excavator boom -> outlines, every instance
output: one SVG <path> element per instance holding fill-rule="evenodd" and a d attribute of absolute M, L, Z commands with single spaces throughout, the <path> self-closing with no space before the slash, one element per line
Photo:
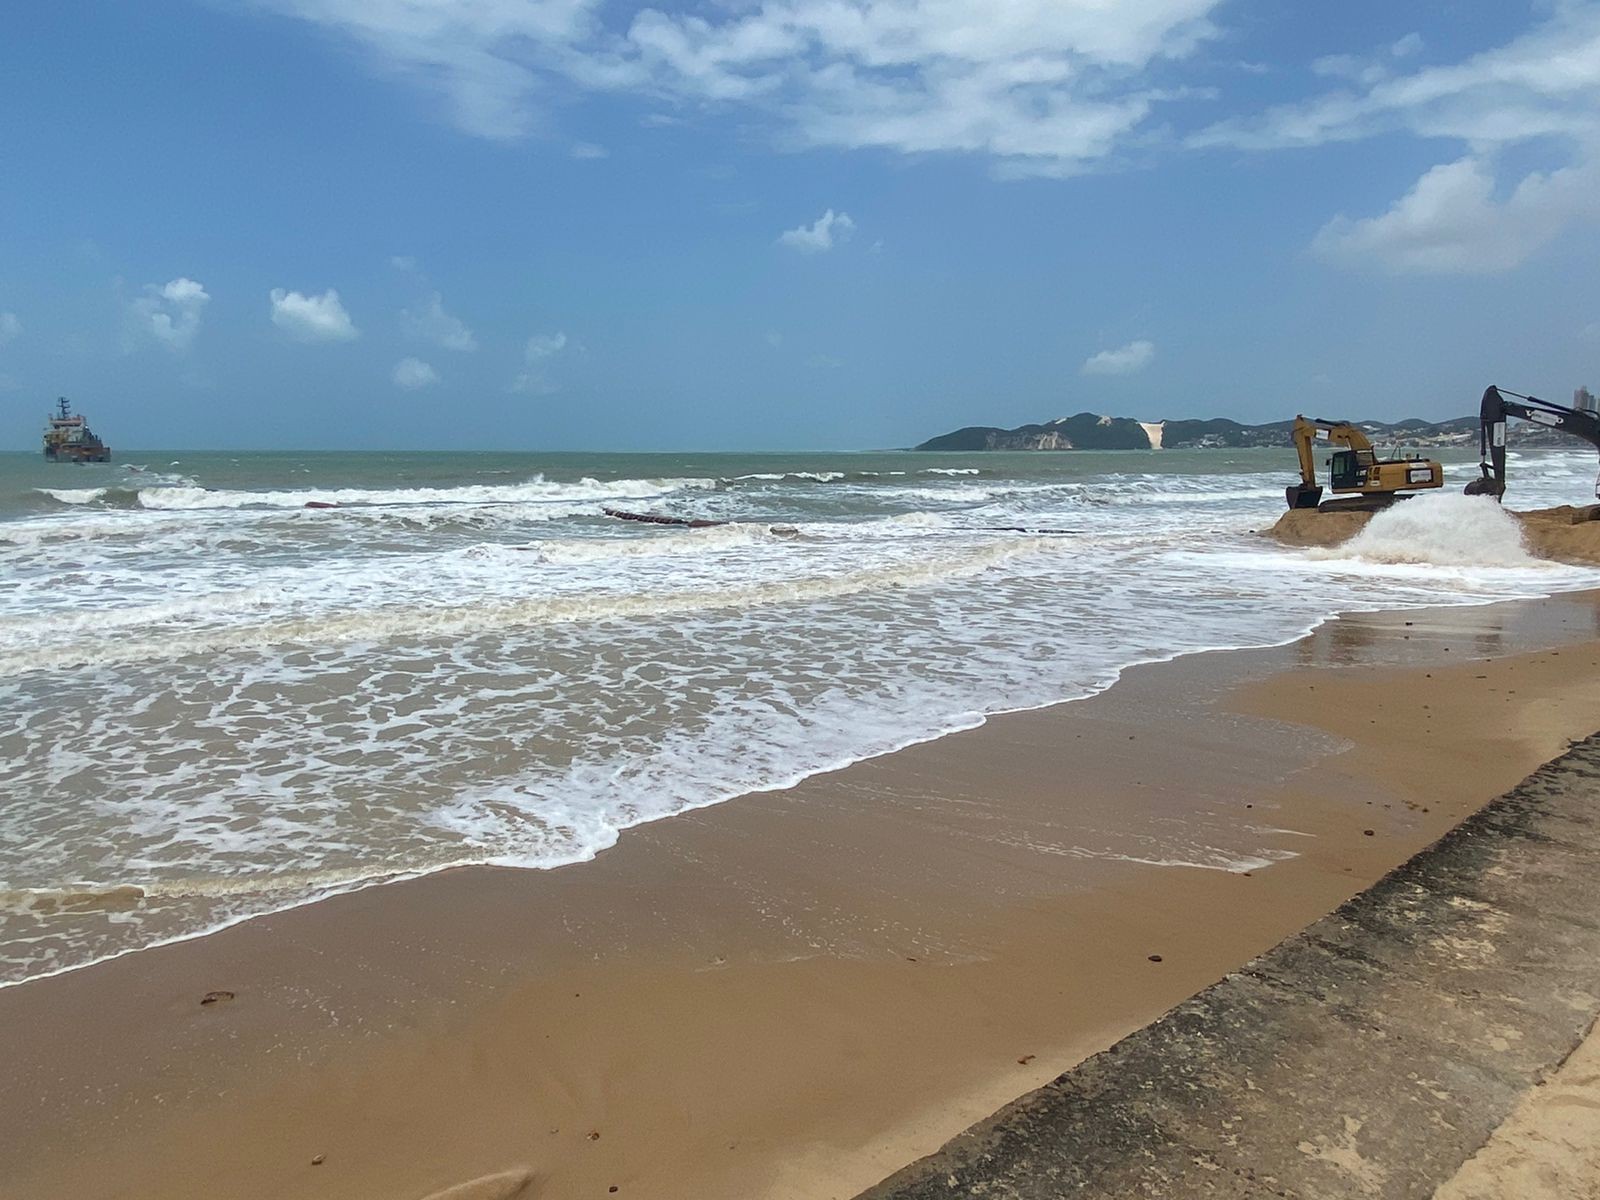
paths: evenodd
<path fill-rule="evenodd" d="M 1502 499 L 1506 485 L 1506 423 L 1509 416 L 1562 431 L 1582 439 L 1600 449 L 1600 414 L 1560 405 L 1536 397 L 1507 392 L 1491 384 L 1484 393 L 1480 405 L 1480 478 L 1470 481 L 1465 488 L 1467 494 L 1486 494 Z M 1600 499 L 1600 479 L 1597 479 L 1596 494 Z"/>

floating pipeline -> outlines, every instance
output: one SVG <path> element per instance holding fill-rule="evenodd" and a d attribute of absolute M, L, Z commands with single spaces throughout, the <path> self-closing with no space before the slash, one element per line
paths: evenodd
<path fill-rule="evenodd" d="M 632 512 L 603 506 L 601 511 L 606 515 L 618 519 L 643 523 L 692 528 L 706 528 L 726 525 L 731 522 L 720 520 L 683 518 L 657 514 Z"/>
<path fill-rule="evenodd" d="M 602 511 L 605 515 L 622 520 L 661 525 L 692 528 L 704 528 L 730 525 L 729 521 L 719 520 L 683 518 L 660 514 L 631 512 L 602 506 Z M 1020 526 L 981 527 L 988 532 L 1010 532 L 1040 535 L 1068 535 L 1084 532 L 1080 530 L 1060 528 L 1040 528 Z M 773 527 L 775 532 L 786 527 Z"/>

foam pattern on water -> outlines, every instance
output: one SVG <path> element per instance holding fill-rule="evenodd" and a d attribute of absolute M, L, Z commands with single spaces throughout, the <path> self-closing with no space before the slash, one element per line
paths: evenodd
<path fill-rule="evenodd" d="M 1129 665 L 1202 649 L 1284 642 L 1338 609 L 1477 602 L 1595 584 L 1595 574 L 1529 560 L 1496 506 L 1450 495 L 1413 501 L 1374 520 L 1361 541 L 1330 555 L 1283 551 L 1252 535 L 1282 509 L 1282 472 L 1170 456 L 1113 458 L 1117 469 L 1020 465 L 1010 455 L 898 466 L 744 464 L 670 475 L 639 471 L 457 483 L 217 487 L 204 471 L 105 487 L 34 489 L 0 525 L 0 971 L 4 982 L 47 973 L 371 882 L 468 862 L 547 867 L 592 857 L 631 826 L 813 774 L 983 720 L 986 714 L 1093 694 Z M 1062 853 L 1219 869 L 1265 864 L 1286 853 L 1261 831 L 1172 829 L 1136 849 L 1085 844 Z M 730 523 L 700 530 L 609 520 L 601 507 L 617 502 Z M 1553 499 L 1581 473 L 1576 461 L 1552 455 L 1538 476 Z"/>

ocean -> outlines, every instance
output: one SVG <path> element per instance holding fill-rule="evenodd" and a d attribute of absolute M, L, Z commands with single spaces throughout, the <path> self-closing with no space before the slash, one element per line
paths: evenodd
<path fill-rule="evenodd" d="M 1254 535 L 1278 518 L 1295 468 L 1290 450 L 1040 454 L 129 453 L 111 465 L 59 466 L 26 454 L 0 455 L 0 985 L 57 972 L 362 886 L 472 863 L 547 869 L 592 858 L 631 826 L 802 778 L 984 721 L 985 715 L 1093 695 L 1129 666 L 1203 650 L 1286 643 L 1338 611 L 1484 602 L 1600 585 L 1600 573 L 1530 560 L 1492 501 L 1439 496 L 1409 501 L 1404 531 L 1379 518 L 1354 551 L 1289 551 Z M 1510 502 L 1517 507 L 1592 501 L 1595 463 L 1588 451 L 1514 453 Z M 1176 828 L 1151 861 L 1236 870 L 1267 862 L 1242 829 L 1229 844 L 1198 843 Z M 727 523 L 696 529 L 616 520 L 604 507 Z M 1447 451 L 1447 492 L 1476 473 L 1472 454 Z"/>

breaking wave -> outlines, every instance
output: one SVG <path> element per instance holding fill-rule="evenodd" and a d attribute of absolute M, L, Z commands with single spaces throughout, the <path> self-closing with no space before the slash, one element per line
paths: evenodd
<path fill-rule="evenodd" d="M 171 659 L 280 646 L 308 646 L 415 638 L 439 639 L 519 627 L 622 618 L 658 617 L 733 608 L 748 609 L 842 597 L 887 588 L 927 585 L 980 573 L 1007 560 L 1060 545 L 1053 538 L 1021 537 L 1014 540 L 970 547 L 936 558 L 818 576 L 649 592 L 591 592 L 461 604 L 415 605 L 310 614 L 261 622 L 195 627 L 194 622 L 270 610 L 275 591 L 268 587 L 156 605 L 9 622 L 3 627 L 10 647 L 0 650 L 0 676 L 81 666 Z M 497 555 L 516 553 L 513 547 L 493 547 Z"/>
<path fill-rule="evenodd" d="M 92 503 L 107 496 L 108 489 L 103 487 L 82 489 L 65 489 L 37 488 L 36 491 L 45 495 L 62 504 L 71 505 L 80 505 Z"/>
<path fill-rule="evenodd" d="M 575 482 L 548 481 L 541 474 L 517 485 L 473 485 L 444 488 L 374 489 L 347 488 L 326 490 L 260 491 L 213 490 L 199 487 L 166 487 L 139 490 L 139 505 L 151 510 L 188 510 L 262 508 L 304 508 L 308 505 L 327 505 L 335 507 L 398 507 L 590 501 L 655 498 L 686 490 L 715 489 L 718 480 L 700 478 L 599 480 L 587 477 Z"/>
<path fill-rule="evenodd" d="M 474 861 L 549 866 L 594 854 L 624 828 L 982 721 L 986 713 L 1093 693 L 1126 666 L 1190 651 L 1287 640 L 1338 609 L 1470 603 L 1592 585 L 1597 575 L 1529 560 L 1504 512 L 1448 497 L 1417 499 L 1380 517 L 1337 561 L 1317 562 L 1249 536 L 1281 511 L 1283 478 L 1264 456 L 1218 454 L 1167 470 L 1106 471 L 1097 456 L 954 458 L 725 456 L 375 459 L 189 456 L 170 473 L 101 470 L 18 477 L 0 533 L 0 705 L 25 733 L 3 770 L 14 803 L 0 804 L 0 985 L 206 930 L 369 882 Z M 1058 853 L 1234 870 L 1277 859 L 1285 833 L 1244 828 L 1224 838 L 1173 828 L 1130 845 L 1086 837 Z M 1586 495 L 1591 465 L 1574 453 L 1518 476 L 1518 502 L 1532 506 Z M 601 507 L 730 522 L 698 530 L 604 520 Z"/>

